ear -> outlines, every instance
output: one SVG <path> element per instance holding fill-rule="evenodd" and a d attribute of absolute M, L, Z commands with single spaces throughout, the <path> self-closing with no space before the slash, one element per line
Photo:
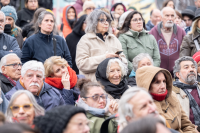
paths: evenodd
<path fill-rule="evenodd" d="M 24 83 L 23 78 L 24 77 L 20 76 L 20 80 L 23 84 Z"/>
<path fill-rule="evenodd" d="M 1 68 L 2 73 L 6 74 L 6 68 L 7 67 L 3 66 Z"/>
<path fill-rule="evenodd" d="M 175 76 L 176 74 L 176 78 L 177 76 L 180 80 L 180 73 L 178 72 L 176 72 Z"/>

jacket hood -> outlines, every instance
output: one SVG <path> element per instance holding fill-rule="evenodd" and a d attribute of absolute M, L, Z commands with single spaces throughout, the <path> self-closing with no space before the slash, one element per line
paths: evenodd
<path fill-rule="evenodd" d="M 75 12 L 75 18 L 77 21 L 77 15 L 76 10 L 73 6 L 69 5 L 69 6 L 64 7 L 63 12 L 63 23 L 64 25 L 68 25 L 69 26 L 68 18 L 67 17 L 67 13 L 70 8 L 73 8 Z"/>
<path fill-rule="evenodd" d="M 158 72 L 162 70 L 162 71 L 164 74 L 166 78 L 166 85 L 167 85 L 166 87 L 168 91 L 168 95 L 169 97 L 172 93 L 172 77 L 169 71 L 165 69 L 157 67 L 151 66 L 145 66 L 141 68 L 139 68 L 136 72 L 136 82 L 138 87 L 140 87 L 144 88 L 148 91 L 149 91 L 151 83 L 153 79 Z"/>
<path fill-rule="evenodd" d="M 73 29 L 73 33 L 74 32 L 77 34 L 82 36 L 83 35 L 85 34 L 82 34 L 86 32 L 82 31 L 82 26 L 87 16 L 88 15 L 84 15 L 80 17 L 76 23 Z"/>
<path fill-rule="evenodd" d="M 134 31 L 130 29 L 128 31 L 123 34 L 125 34 L 129 36 L 138 38 L 138 36 L 143 35 L 148 35 L 150 33 L 144 29 L 140 32 Z"/>
<path fill-rule="evenodd" d="M 124 12 L 128 11 L 127 10 L 124 4 L 122 3 L 116 3 L 112 6 L 111 11 L 114 11 L 117 5 L 122 5 L 124 9 Z"/>
<path fill-rule="evenodd" d="M 76 0 L 76 4 L 77 3 L 81 5 L 83 5 L 83 4 L 82 0 Z"/>

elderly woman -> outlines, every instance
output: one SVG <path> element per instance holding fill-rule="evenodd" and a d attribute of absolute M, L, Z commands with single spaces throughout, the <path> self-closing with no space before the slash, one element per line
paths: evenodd
<path fill-rule="evenodd" d="M 132 70 L 130 75 L 129 76 L 128 83 L 130 86 L 134 86 L 138 85 L 136 83 L 135 77 L 136 75 L 135 73 L 137 69 L 142 67 L 145 66 L 153 66 L 154 64 L 153 65 L 153 60 L 149 54 L 145 53 L 140 53 L 140 54 L 136 56 L 133 60 L 132 65 L 133 63 L 133 70 Z"/>
<path fill-rule="evenodd" d="M 20 49 L 22 49 L 23 39 L 21 31 L 21 27 L 20 29 L 19 27 L 15 25 L 17 18 L 17 14 L 15 8 L 12 6 L 6 5 L 8 6 L 5 6 L 1 9 L 2 13 L 3 11 L 6 17 L 6 24 L 4 29 L 4 33 L 10 34 L 12 36 L 16 38 L 19 45 Z"/>
<path fill-rule="evenodd" d="M 200 41 L 199 42 L 200 38 L 200 14 L 199 16 L 200 9 L 197 9 L 196 13 L 195 11 L 195 18 L 193 19 L 193 23 L 191 33 L 190 33 L 184 37 L 184 38 L 181 45 L 180 53 L 180 57 L 187 56 L 193 56 L 196 52 L 200 50 L 200 45 L 199 47 Z"/>
<path fill-rule="evenodd" d="M 54 87 L 58 89 L 60 92 L 62 96 L 65 101 L 65 103 L 74 105 L 76 99 L 77 101 L 79 93 L 74 90 L 76 90 L 75 87 L 78 78 L 75 71 L 71 68 L 70 67 L 65 59 L 60 57 L 61 56 L 53 56 L 49 58 L 44 62 L 45 74 L 45 82 Z M 81 78 L 81 76 L 78 77 Z"/>
<path fill-rule="evenodd" d="M 144 28 L 145 28 L 145 25 L 144 20 L 141 13 L 137 11 L 132 11 L 134 12 L 129 13 L 125 20 L 125 21 L 119 33 L 119 39 L 122 45 L 123 51 L 128 61 L 128 68 L 130 73 L 132 69 L 132 61 L 138 54 L 143 53 L 148 53 L 153 59 L 155 67 L 156 66 L 160 66 L 160 55 L 158 47 L 157 42 L 154 37 L 154 36 L 149 34 Z"/>
<path fill-rule="evenodd" d="M 170 72 L 165 69 L 160 68 L 152 66 L 147 66 L 149 67 L 143 67 L 137 70 L 136 72 L 136 76 L 137 86 L 145 88 L 151 95 L 153 98 L 156 105 L 158 109 L 159 114 L 163 116 L 167 121 L 172 129 L 174 129 L 182 133 L 191 132 L 191 133 L 195 133 L 195 127 L 191 122 L 184 111 L 183 110 L 181 105 L 174 92 L 172 92 L 172 82 L 173 80 L 171 75 Z"/>
<path fill-rule="evenodd" d="M 50 12 L 46 11 L 42 11 L 44 12 L 41 12 L 35 25 L 34 24 L 35 30 L 35 34 L 25 40 L 22 51 L 23 54 L 21 59 L 22 63 L 24 63 L 30 60 L 36 60 L 42 62 L 43 62 L 47 59 L 52 56 L 60 56 L 67 60 L 68 64 L 71 66 L 72 66 L 70 53 L 67 45 L 66 42 L 61 36 L 55 35 L 56 29 L 55 22 L 56 24 L 54 15 Z"/>
<path fill-rule="evenodd" d="M 114 57 L 120 57 L 125 64 L 127 62 L 124 54 L 119 52 L 120 53 L 116 54 L 118 51 L 122 51 L 122 47 L 119 41 L 114 35 L 109 33 L 111 19 L 109 15 L 103 11 L 99 10 L 94 10 L 86 19 L 86 21 L 87 25 L 85 30 L 86 34 L 81 38 L 77 46 L 76 59 L 76 64 L 79 70 L 80 74 L 82 74 L 86 76 L 86 78 L 93 80 L 91 81 L 96 81 L 95 74 L 97 68 L 100 63 L 107 58 Z"/>
<path fill-rule="evenodd" d="M 85 109 L 87 114 L 87 118 L 91 121 L 92 121 L 89 126 L 90 126 L 90 133 L 100 133 L 100 129 L 103 122 L 109 117 L 108 113 L 112 114 L 116 114 L 118 109 L 118 105 L 115 100 L 110 100 L 108 97 L 108 96 L 104 90 L 102 85 L 100 83 L 96 82 L 91 82 L 90 80 L 86 79 L 81 79 L 77 84 L 80 89 L 80 97 L 78 101 L 77 102 L 77 106 Z M 116 133 L 117 131 L 117 123 L 116 121 L 112 119 L 109 123 L 108 130 L 109 133 Z"/>
<path fill-rule="evenodd" d="M 128 83 L 125 77 L 127 73 L 127 68 L 125 64 L 123 64 L 119 58 L 110 58 L 106 59 L 102 62 L 99 65 L 96 72 L 96 78 L 98 82 L 99 80 L 101 84 L 105 87 L 105 91 L 109 94 L 115 99 L 120 99 L 120 98 L 124 92 L 128 89 Z"/>
<path fill-rule="evenodd" d="M 33 125 L 33 121 L 35 117 L 42 115 L 44 115 L 44 109 L 39 105 L 37 103 L 35 99 L 35 98 L 32 93 L 26 90 L 20 90 L 13 94 L 13 95 L 10 101 L 8 108 L 6 112 L 6 119 L 7 117 L 8 121 L 13 122 L 25 123 L 31 126 Z"/>

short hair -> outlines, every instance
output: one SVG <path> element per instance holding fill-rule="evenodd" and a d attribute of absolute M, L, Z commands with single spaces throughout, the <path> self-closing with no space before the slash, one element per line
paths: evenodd
<path fill-rule="evenodd" d="M 138 66 L 139 62 L 145 58 L 147 58 L 151 61 L 152 65 L 154 65 L 152 57 L 148 54 L 146 53 L 140 53 L 140 54 L 133 58 L 133 63 L 132 61 L 133 67 L 133 71 L 134 69 L 135 73 L 138 68 Z"/>
<path fill-rule="evenodd" d="M 163 12 L 168 9 L 172 9 L 174 11 L 174 15 L 176 18 L 176 13 L 174 9 L 170 7 L 164 7 L 161 11 L 161 15 L 163 18 Z"/>
<path fill-rule="evenodd" d="M 4 13 L 4 11 L 3 13 L 0 9 L 0 14 L 3 14 L 4 18 L 4 24 L 6 21 L 6 17 Z"/>
<path fill-rule="evenodd" d="M 98 20 L 101 16 L 105 15 L 107 18 L 108 19 L 112 20 L 109 14 L 101 10 L 95 10 L 89 14 L 86 19 L 86 23 L 87 23 L 85 31 L 85 33 L 97 33 L 97 28 Z M 109 23 L 109 28 L 107 29 L 111 29 L 111 23 Z M 110 32 L 109 30 L 108 32 Z"/>
<path fill-rule="evenodd" d="M 180 63 L 184 61 L 189 61 L 193 62 L 193 65 L 194 63 L 196 70 L 197 68 L 197 64 L 192 57 L 188 56 L 184 56 L 180 58 L 175 61 L 175 66 L 174 64 L 173 71 L 174 77 L 176 77 L 176 74 L 178 71 L 179 73 L 181 68 Z"/>
<path fill-rule="evenodd" d="M 181 13 L 179 11 L 175 10 L 177 17 L 178 15 L 181 19 L 182 20 L 183 19 Z"/>
<path fill-rule="evenodd" d="M 1 66 L 5 66 L 7 62 L 7 57 L 12 56 L 16 56 L 20 59 L 15 53 L 12 53 L 8 54 L 2 57 L 0 63 L 0 72 L 2 72 L 1 68 L 3 67 Z"/>
<path fill-rule="evenodd" d="M 53 70 L 53 65 L 63 65 L 67 66 L 68 64 L 68 63 L 65 59 L 60 56 L 53 56 L 45 60 L 44 64 L 45 72 L 45 77 L 49 77 L 54 73 Z"/>
<path fill-rule="evenodd" d="M 24 77 L 24 76 L 27 71 L 28 70 L 41 71 L 43 75 L 43 79 L 44 77 L 44 70 L 45 72 L 44 67 L 42 63 L 43 62 L 35 61 L 37 60 L 32 60 L 27 62 L 22 66 L 21 72 L 21 76 Z"/>
<path fill-rule="evenodd" d="M 109 76 L 110 68 L 112 63 L 118 63 L 120 67 L 122 76 L 123 77 L 127 75 L 128 69 L 124 63 L 121 62 L 123 61 L 121 61 L 117 58 L 112 58 L 114 59 L 110 59 L 108 62 L 106 71 L 106 75 L 107 79 Z"/>
<path fill-rule="evenodd" d="M 127 115 L 128 116 L 132 118 L 134 117 L 133 110 L 132 112 L 133 107 L 132 105 L 128 103 L 128 102 L 140 92 L 143 92 L 149 96 L 152 100 L 153 101 L 152 97 L 151 96 L 145 89 L 138 87 L 132 87 L 130 88 L 126 91 L 124 93 L 119 101 L 119 106 L 118 110 L 119 116 L 119 125 L 123 127 L 127 125 L 128 121 L 126 119 Z"/>
<path fill-rule="evenodd" d="M 17 99 L 20 95 L 25 94 L 29 99 L 33 105 L 35 113 L 35 117 L 42 115 L 44 115 L 45 111 L 40 105 L 37 104 L 39 103 L 37 103 L 33 94 L 27 90 L 19 90 L 13 94 L 9 103 L 6 113 L 6 118 L 10 121 L 12 121 L 12 116 L 13 118 L 12 114 L 12 110 L 11 112 L 10 106 L 12 106 L 14 101 L 16 100 L 16 97 Z"/>

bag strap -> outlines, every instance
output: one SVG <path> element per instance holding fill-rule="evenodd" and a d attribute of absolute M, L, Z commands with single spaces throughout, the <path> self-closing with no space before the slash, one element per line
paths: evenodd
<path fill-rule="evenodd" d="M 62 22 L 60 30 L 63 31 L 64 24 Z"/>
<path fill-rule="evenodd" d="M 112 115 L 105 120 L 102 124 L 100 129 L 100 133 L 108 133 L 108 126 L 111 119 L 116 118 L 117 118 L 117 115 L 115 114 L 113 115 Z"/>
<path fill-rule="evenodd" d="M 200 47 L 196 38 L 194 41 L 197 51 L 199 51 L 200 49 Z"/>
<path fill-rule="evenodd" d="M 54 37 L 51 39 L 53 40 L 54 50 L 54 56 L 56 56 L 56 38 Z"/>

